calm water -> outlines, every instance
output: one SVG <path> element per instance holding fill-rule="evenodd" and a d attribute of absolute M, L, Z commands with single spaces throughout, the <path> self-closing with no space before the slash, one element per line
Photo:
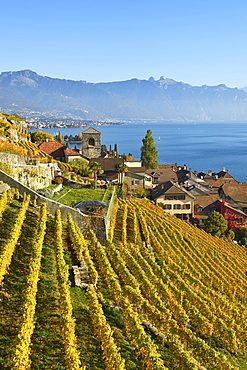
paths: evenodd
<path fill-rule="evenodd" d="M 113 148 L 115 143 L 118 144 L 118 152 L 127 154 L 131 153 L 136 160 L 140 160 L 140 148 L 142 145 L 142 139 L 146 134 L 147 130 L 151 129 L 159 155 L 158 158 L 160 164 L 178 163 L 180 165 L 186 164 L 190 169 L 199 171 L 203 170 L 206 172 L 209 170 L 216 172 L 220 171 L 223 167 L 227 168 L 232 175 L 238 180 L 247 182 L 247 124 L 245 123 L 183 123 L 149 123 L 145 124 L 138 124 L 99 126 L 94 127 L 101 132 L 101 143 L 107 145 L 108 150 L 110 143 Z M 61 129 L 63 135 L 75 135 L 85 130 L 83 127 L 76 129 Z M 55 135 L 58 129 L 43 129 L 45 131 Z M 73 149 L 75 144 L 70 145 Z"/>

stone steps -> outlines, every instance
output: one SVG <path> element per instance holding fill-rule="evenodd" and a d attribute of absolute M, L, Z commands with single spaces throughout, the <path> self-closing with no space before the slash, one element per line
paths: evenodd
<path fill-rule="evenodd" d="M 72 266 L 73 270 L 75 285 L 76 287 L 80 287 L 82 289 L 86 289 L 89 284 L 90 284 L 90 280 L 88 270 L 88 268 L 84 260 L 80 261 L 80 266 Z"/>

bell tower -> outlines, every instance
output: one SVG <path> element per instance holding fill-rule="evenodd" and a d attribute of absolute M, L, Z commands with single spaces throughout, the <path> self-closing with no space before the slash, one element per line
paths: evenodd
<path fill-rule="evenodd" d="M 80 135 L 82 142 L 82 155 L 89 159 L 93 158 L 97 158 L 100 157 L 101 153 L 101 132 L 100 132 L 92 127 L 89 127 L 89 128 L 82 132 Z"/>

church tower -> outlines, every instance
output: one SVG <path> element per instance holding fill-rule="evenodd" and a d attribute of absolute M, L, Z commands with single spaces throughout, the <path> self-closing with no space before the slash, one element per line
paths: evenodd
<path fill-rule="evenodd" d="M 90 159 L 92 158 L 96 158 L 100 157 L 101 153 L 101 132 L 100 132 L 92 127 L 89 127 L 89 128 L 82 132 L 80 135 L 82 142 L 82 155 Z"/>

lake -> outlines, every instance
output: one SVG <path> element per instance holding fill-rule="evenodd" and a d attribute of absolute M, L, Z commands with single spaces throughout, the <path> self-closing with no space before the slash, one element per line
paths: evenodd
<path fill-rule="evenodd" d="M 151 128 L 158 154 L 158 160 L 160 164 L 167 164 L 176 163 L 180 165 L 186 164 L 189 169 L 200 171 L 209 171 L 218 172 L 224 167 L 230 171 L 228 172 L 239 181 L 243 182 L 247 182 L 247 173 L 246 169 L 247 159 L 247 123 L 148 123 L 144 124 L 109 125 L 105 126 L 92 126 L 101 132 L 101 143 L 106 145 L 109 150 L 110 143 L 113 149 L 115 142 L 118 146 L 118 153 L 125 154 L 131 153 L 136 160 L 140 160 L 140 148 L 142 145 L 142 140 L 146 134 L 147 130 Z M 41 130 L 55 135 L 59 129 L 65 135 L 75 135 L 85 130 L 87 128 L 63 129 L 55 128 L 57 129 L 43 129 Z M 79 148 L 79 144 L 70 144 L 71 149 L 75 147 Z"/>

